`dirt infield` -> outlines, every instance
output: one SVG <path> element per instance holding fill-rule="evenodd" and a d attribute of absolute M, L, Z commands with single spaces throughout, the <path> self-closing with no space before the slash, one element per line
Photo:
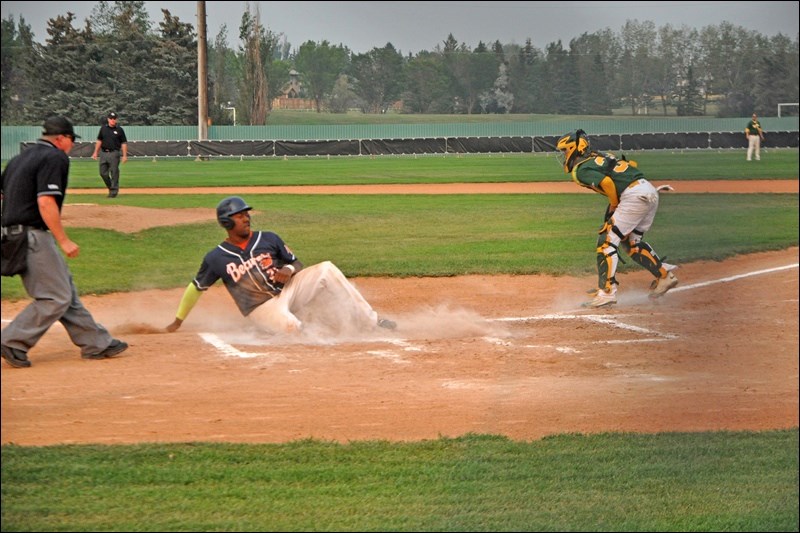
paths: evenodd
<path fill-rule="evenodd" d="M 202 298 L 181 331 L 168 335 L 161 330 L 171 320 L 182 289 L 82 298 L 97 319 L 132 346 L 121 358 L 104 361 L 84 361 L 60 325 L 54 326 L 31 352 L 32 368 L 14 369 L 2 364 L 2 443 L 26 445 L 168 441 L 282 442 L 309 437 L 342 441 L 376 439 L 408 441 L 474 433 L 500 434 L 525 441 L 556 433 L 620 431 L 643 432 L 790 428 L 798 425 L 798 253 L 798 248 L 740 256 L 725 261 L 684 264 L 677 272 L 681 285 L 656 303 L 645 297 L 650 275 L 641 270 L 621 275 L 620 303 L 614 308 L 597 312 L 579 308 L 595 277 L 473 276 L 404 279 L 358 278 L 351 280 L 381 314 L 399 321 L 397 331 L 368 333 L 359 338 L 318 337 L 312 330 L 300 338 L 269 337 L 253 331 L 221 287 L 214 287 Z M 64 218 L 68 226 L 89 225 L 98 215 L 88 206 L 67 205 Z M 209 210 L 190 210 L 183 219 L 170 212 L 167 224 L 208 219 Z M 2 319 L 11 320 L 27 302 L 3 304 Z M 115 210 L 115 226 L 120 225 L 120 206 L 103 206 Z"/>
<path fill-rule="evenodd" d="M 596 194 L 592 191 L 577 186 L 569 180 L 554 182 L 512 182 L 488 183 L 396 184 L 307 186 L 200 187 L 192 189 L 192 193 L 203 194 L 235 195 L 260 194 L 450 194 L 545 194 L 556 193 L 579 194 Z M 696 181 L 652 181 L 655 186 L 670 184 L 675 188 L 674 193 L 741 193 L 748 194 L 756 192 L 785 193 L 798 193 L 800 189 L 800 182 L 796 180 L 700 180 Z M 139 188 L 123 191 L 132 194 L 187 194 L 187 188 Z M 105 194 L 107 189 L 70 189 L 70 195 Z"/>

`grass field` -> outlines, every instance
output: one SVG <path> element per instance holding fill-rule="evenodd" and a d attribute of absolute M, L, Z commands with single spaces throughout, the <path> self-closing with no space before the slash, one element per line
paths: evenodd
<path fill-rule="evenodd" d="M 593 249 L 605 206 L 600 195 L 551 194 L 547 195 L 384 195 L 380 197 L 352 195 L 287 195 L 250 194 L 245 198 L 254 209 L 254 227 L 273 230 L 283 237 L 306 265 L 330 259 L 351 276 L 445 276 L 480 273 L 579 275 L 594 271 Z M 798 195 L 701 195 L 684 194 L 664 196 L 656 222 L 647 239 L 674 262 L 683 263 L 704 259 L 719 260 L 735 254 L 786 248 L 798 244 Z M 81 294 L 184 286 L 193 278 L 205 252 L 225 237 L 213 218 L 205 223 L 159 227 L 132 234 L 114 231 L 114 220 L 108 220 L 108 229 L 74 228 L 69 233 L 82 247 L 81 255 L 69 262 Z M 137 195 L 132 191 L 113 200 L 82 194 L 78 201 L 156 208 L 205 207 L 212 213 L 219 195 Z M 19 277 L 3 279 L 2 298 L 25 297 Z M 620 273 L 639 267 L 621 264 Z"/>
<path fill-rule="evenodd" d="M 121 181 L 123 193 L 138 187 L 182 187 L 205 186 L 386 184 L 403 183 L 445 183 L 570 181 L 553 154 L 514 154 L 510 155 L 423 156 L 335 157 L 230 159 L 219 158 L 208 161 L 196 161 L 189 159 L 132 159 L 121 167 Z M 626 156 L 637 161 L 647 177 L 654 180 L 798 179 L 798 149 L 774 149 L 764 156 L 764 161 L 746 164 L 743 151 L 657 151 L 625 152 Z M 104 186 L 97 173 L 98 162 L 81 160 L 72 162 L 70 183 L 72 188 L 95 188 Z"/>
<path fill-rule="evenodd" d="M 357 442 L 344 445 L 307 439 L 275 446 L 200 443 L 97 446 L 2 447 L 2 531 L 798 531 L 798 428 L 766 432 L 560 435 L 533 442 L 514 442 L 494 435 L 466 435 L 460 438 L 407 443 Z M 469 272 L 579 274 L 593 270 L 592 252 L 605 204 L 597 195 L 310 196 L 250 195 L 246 199 L 257 208 L 253 225 L 282 234 L 307 265 L 330 258 L 351 276 L 451 276 Z M 89 194 L 67 200 L 158 208 L 215 207 L 220 195 L 137 196 L 136 187 L 169 186 L 403 183 L 455 181 L 548 181 L 565 179 L 553 157 L 470 157 L 458 158 L 303 159 L 256 161 L 132 161 L 123 167 L 123 195 L 113 200 Z M 798 245 L 798 198 L 796 194 L 727 195 L 665 195 L 650 240 L 676 263 L 719 258 Z M 82 293 L 185 286 L 195 273 L 204 252 L 223 237 L 215 222 L 151 229 L 132 235 L 115 232 L 113 219 L 106 229 L 71 229 L 70 234 L 84 250 L 70 265 Z M 770 151 L 760 165 L 746 166 L 741 153 L 642 153 L 635 156 L 652 179 L 798 179 L 798 150 Z M 79 188 L 101 187 L 94 161 L 73 163 L 72 185 Z M 19 278 L 2 278 L 2 300 L 24 297 Z"/>
<path fill-rule="evenodd" d="M 346 445 L 310 440 L 278 445 L 186 444 L 119 446 L 62 446 L 38 448 L 2 447 L 3 531 L 798 531 L 798 430 L 783 431 L 640 435 L 632 434 L 560 435 L 533 442 L 514 442 L 498 436 L 475 435 L 410 443 L 354 442 Z"/>

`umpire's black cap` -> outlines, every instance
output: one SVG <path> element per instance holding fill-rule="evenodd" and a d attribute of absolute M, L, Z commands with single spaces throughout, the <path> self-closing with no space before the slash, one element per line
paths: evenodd
<path fill-rule="evenodd" d="M 117 114 L 114 112 L 109 112 L 107 116 L 107 118 L 113 119 L 117 119 Z"/>
<path fill-rule="evenodd" d="M 80 136 L 75 134 L 73 126 L 70 120 L 62 116 L 51 116 L 46 119 L 43 125 L 43 130 L 42 135 L 52 136 L 59 135 L 68 135 L 79 140 Z"/>

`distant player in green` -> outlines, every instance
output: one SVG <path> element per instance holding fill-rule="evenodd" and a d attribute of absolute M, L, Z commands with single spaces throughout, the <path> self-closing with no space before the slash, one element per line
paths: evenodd
<path fill-rule="evenodd" d="M 745 128 L 745 134 L 748 141 L 747 161 L 751 161 L 754 154 L 755 156 L 755 160 L 760 161 L 760 146 L 761 142 L 764 138 L 764 132 L 758 120 L 757 114 L 754 113 Z"/>
<path fill-rule="evenodd" d="M 633 260 L 648 270 L 656 278 L 651 287 L 650 298 L 658 298 L 677 285 L 679 281 L 672 271 L 677 267 L 662 261 L 650 245 L 642 239 L 644 234 L 652 226 L 659 204 L 659 191 L 646 179 L 634 161 L 618 160 L 613 154 L 590 150 L 590 141 L 583 130 L 578 130 L 574 133 L 564 135 L 557 142 L 559 157 L 564 169 L 578 185 L 588 188 L 607 197 L 609 202 L 597 246 L 598 289 L 593 299 L 583 306 L 596 308 L 613 305 L 617 302 L 616 293 L 618 283 L 615 277 L 619 259 L 618 252 L 620 245 Z"/>

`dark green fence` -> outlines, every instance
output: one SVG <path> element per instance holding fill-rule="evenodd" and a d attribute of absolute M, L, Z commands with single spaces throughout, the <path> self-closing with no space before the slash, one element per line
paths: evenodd
<path fill-rule="evenodd" d="M 672 117 L 654 118 L 606 118 L 578 119 L 553 116 L 552 120 L 540 120 L 529 122 L 492 122 L 468 123 L 361 125 L 234 126 L 212 126 L 208 128 L 208 141 L 306 141 L 321 140 L 330 141 L 378 139 L 490 138 L 537 137 L 552 137 L 581 128 L 592 136 L 603 135 L 726 132 L 740 133 L 744 139 L 744 128 L 750 117 L 720 119 Z M 127 126 L 122 123 L 129 141 L 198 141 L 198 126 Z M 6 160 L 18 154 L 21 143 L 33 141 L 39 137 L 42 129 L 38 126 L 4 126 L 2 130 L 2 159 Z M 797 132 L 800 126 L 798 117 L 765 117 L 760 120 L 766 132 Z M 84 142 L 93 142 L 100 126 L 78 126 L 76 130 Z"/>

